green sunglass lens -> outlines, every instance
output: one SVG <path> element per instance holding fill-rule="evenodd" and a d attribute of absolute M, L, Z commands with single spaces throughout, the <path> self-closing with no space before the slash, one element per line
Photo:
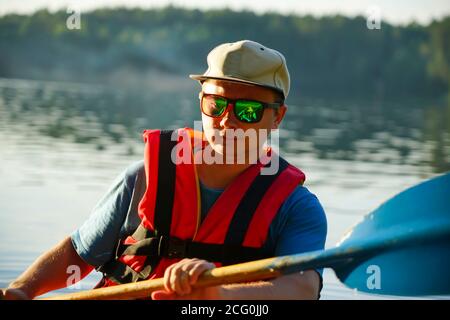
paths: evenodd
<path fill-rule="evenodd" d="M 216 97 L 206 97 L 204 103 L 204 109 L 205 113 L 211 116 L 220 116 L 226 108 L 227 106 L 227 100 L 222 98 Z"/>
<path fill-rule="evenodd" d="M 244 122 L 251 123 L 257 122 L 260 120 L 262 113 L 263 107 L 261 103 L 254 101 L 237 101 L 236 104 L 236 115 L 238 119 Z"/>

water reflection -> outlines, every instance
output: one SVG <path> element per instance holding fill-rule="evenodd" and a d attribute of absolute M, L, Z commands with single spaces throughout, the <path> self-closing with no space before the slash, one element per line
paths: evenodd
<path fill-rule="evenodd" d="M 98 150 L 103 150 L 108 147 L 108 143 L 123 144 L 125 139 L 132 137 L 138 139 L 141 131 L 145 128 L 152 127 L 169 127 L 175 125 L 176 119 L 183 119 L 178 121 L 179 125 L 189 125 L 193 120 L 190 116 L 194 116 L 191 106 L 183 95 L 172 94 L 170 97 L 161 95 L 148 89 L 144 91 L 125 91 L 118 88 L 93 87 L 79 84 L 43 83 L 39 82 L 18 80 L 5 80 L 0 80 L 0 106 L 1 118 L 0 125 L 4 128 L 21 126 L 25 129 L 41 135 L 69 140 L 78 143 L 88 143 L 96 145 Z M 127 153 L 134 153 L 133 149 L 128 149 Z"/>
<path fill-rule="evenodd" d="M 425 101 L 382 102 L 308 99 L 302 98 L 289 103 L 288 115 L 284 122 L 281 137 L 282 150 L 296 154 L 310 153 L 320 159 L 352 160 L 432 167 L 435 172 L 444 172 L 450 169 L 450 105 L 443 106 Z M 126 140 L 140 141 L 141 131 L 146 128 L 167 128 L 191 126 L 194 120 L 200 118 L 195 88 L 169 94 L 155 91 L 150 88 L 132 90 L 75 84 L 53 83 L 2 79 L 0 83 L 0 126 L 9 131 L 26 130 L 32 133 L 85 144 L 93 144 L 99 151 L 104 150 L 112 144 L 122 145 L 124 152 L 131 155 L 137 152 Z"/>
<path fill-rule="evenodd" d="M 448 132 L 448 108 L 437 107 L 433 109 L 439 115 L 446 114 L 447 126 L 443 124 L 444 120 L 438 115 L 434 120 L 427 102 L 389 102 L 373 104 L 362 101 L 321 101 L 307 100 L 301 102 L 300 106 L 291 106 L 290 113 L 296 115 L 287 121 L 286 129 L 292 132 L 286 142 L 286 148 L 295 153 L 313 152 L 318 158 L 327 159 L 354 160 L 400 164 L 407 164 L 426 167 L 432 166 L 435 172 L 444 172 L 449 170 L 450 158 Z M 429 130 L 433 134 L 426 134 Z"/>

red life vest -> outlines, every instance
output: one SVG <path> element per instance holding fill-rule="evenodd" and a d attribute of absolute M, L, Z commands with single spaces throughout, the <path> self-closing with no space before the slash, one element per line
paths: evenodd
<path fill-rule="evenodd" d="M 214 262 L 217 266 L 271 257 L 275 254 L 264 248 L 270 225 L 284 201 L 299 184 L 303 184 L 305 176 L 301 171 L 280 157 L 279 170 L 274 175 L 260 175 L 264 165 L 260 162 L 249 167 L 232 182 L 219 197 L 201 223 L 201 216 L 199 183 L 194 162 L 194 150 L 205 146 L 205 142 L 201 133 L 185 128 L 172 131 L 150 130 L 144 131 L 145 151 L 144 160 L 145 172 L 144 187 L 139 188 L 136 182 L 132 202 L 139 201 L 138 212 L 141 222 L 135 232 L 118 242 L 115 258 L 98 269 L 106 275 L 98 287 L 162 277 L 166 268 L 184 258 L 199 258 Z"/>

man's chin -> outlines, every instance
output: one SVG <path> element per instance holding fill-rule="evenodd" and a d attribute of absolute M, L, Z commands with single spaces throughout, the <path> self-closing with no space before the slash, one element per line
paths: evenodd
<path fill-rule="evenodd" d="M 222 163 L 227 164 L 245 164 L 249 162 L 249 157 L 245 153 L 241 153 L 227 152 L 225 147 L 221 146 L 220 148 L 214 148 L 214 149 L 216 153 L 216 158 L 219 157 L 222 161 Z"/>

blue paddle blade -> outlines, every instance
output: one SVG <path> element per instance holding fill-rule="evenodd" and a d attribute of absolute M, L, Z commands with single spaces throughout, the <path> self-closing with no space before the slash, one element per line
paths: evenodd
<path fill-rule="evenodd" d="M 363 221 L 347 234 L 338 246 L 340 252 L 351 253 L 351 257 L 332 267 L 339 279 L 347 286 L 365 292 L 376 294 L 407 295 L 433 295 L 450 294 L 450 172 L 408 189 L 389 200 L 373 212 L 365 217 Z"/>

